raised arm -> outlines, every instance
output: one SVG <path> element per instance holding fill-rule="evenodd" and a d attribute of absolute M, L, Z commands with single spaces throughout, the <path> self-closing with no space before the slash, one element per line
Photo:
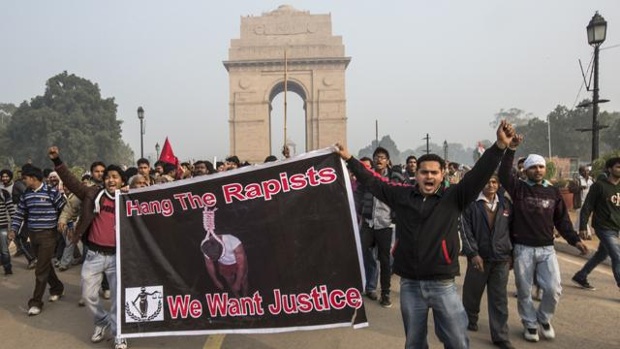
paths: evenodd
<path fill-rule="evenodd" d="M 505 150 L 512 141 L 515 136 L 515 132 L 513 126 L 504 120 L 502 120 L 496 132 L 496 140 L 495 144 L 485 151 L 473 167 L 463 178 L 457 185 L 457 192 L 459 203 L 462 209 L 465 209 L 466 205 L 473 201 L 486 184 L 497 167 L 501 160 Z"/>
<path fill-rule="evenodd" d="M 346 161 L 348 167 L 355 176 L 360 184 L 362 185 L 379 200 L 385 203 L 389 206 L 393 205 L 397 199 L 398 193 L 395 188 L 405 185 L 401 183 L 394 183 L 367 168 L 358 160 L 351 156 L 351 155 L 345 147 L 339 144 L 336 144 L 336 153 L 338 153 L 342 159 Z"/>
<path fill-rule="evenodd" d="M 80 181 L 68 168 L 62 161 L 59 156 L 59 149 L 55 146 L 51 146 L 48 150 L 48 155 L 51 161 L 54 163 L 56 171 L 63 182 L 63 186 L 64 185 L 81 200 L 84 200 L 87 191 L 89 187 Z"/>
<path fill-rule="evenodd" d="M 501 184 L 510 195 L 514 195 L 514 191 L 518 178 L 512 170 L 512 166 L 514 159 L 514 155 L 518 146 L 520 145 L 523 140 L 523 135 L 515 135 L 509 145 L 500 164 L 498 175 Z"/>

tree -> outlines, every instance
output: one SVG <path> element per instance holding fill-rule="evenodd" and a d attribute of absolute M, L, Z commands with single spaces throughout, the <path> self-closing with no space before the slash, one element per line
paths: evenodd
<path fill-rule="evenodd" d="M 535 153 L 545 156 L 549 156 L 549 145 L 551 145 L 552 156 L 578 158 L 582 163 L 591 161 L 592 127 L 592 107 L 571 109 L 565 106 L 559 105 L 548 114 L 545 120 L 534 118 L 528 120 L 527 124 L 517 126 L 516 131 L 524 136 L 524 141 L 517 151 L 517 156 L 525 156 L 531 153 Z M 609 125 L 609 128 L 601 129 L 599 145 L 601 153 L 610 152 L 620 148 L 620 139 L 617 135 L 620 131 L 620 112 L 601 112 L 599 116 L 599 125 Z M 551 134 L 550 141 L 547 133 Z M 584 105 L 589 101 L 585 100 Z"/>
<path fill-rule="evenodd" d="M 494 115 L 494 118 L 490 125 L 493 129 L 496 129 L 502 120 L 506 120 L 515 126 L 522 126 L 527 124 L 529 120 L 534 117 L 532 113 L 527 113 L 520 109 L 514 107 L 507 110 L 501 108 L 500 111 Z"/>
<path fill-rule="evenodd" d="M 133 162 L 133 153 L 129 147 L 121 138 L 121 121 L 116 118 L 117 106 L 112 98 L 102 99 L 98 85 L 73 74 L 69 75 L 66 71 L 47 80 L 45 95 L 32 98 L 30 102 L 23 102 L 12 115 L 7 131 L 13 157 L 19 163 L 30 161 L 42 167 L 49 163 L 46 150 L 51 145 L 58 145 L 62 152 L 62 157 L 67 163 L 88 168 L 92 161 L 99 160 L 109 163 L 128 164 Z"/>
<path fill-rule="evenodd" d="M 600 112 L 599 115 L 600 124 L 609 126 L 610 127 L 600 130 L 600 149 L 601 153 L 605 153 L 620 149 L 620 112 Z M 591 108 L 588 111 L 591 119 Z"/>
<path fill-rule="evenodd" d="M 0 165 L 3 168 L 13 168 L 14 162 L 12 156 L 10 152 L 10 143 L 7 132 L 7 126 L 18 107 L 13 104 L 9 103 L 0 103 Z"/>
<path fill-rule="evenodd" d="M 392 164 L 398 164 L 402 163 L 400 152 L 397 147 L 395 143 L 388 134 L 380 140 L 378 145 L 376 141 L 372 141 L 371 144 L 359 150 L 358 154 L 358 158 L 364 157 L 364 156 L 372 158 L 372 155 L 375 149 L 380 146 L 384 148 L 388 151 L 390 155 L 390 159 Z"/>
<path fill-rule="evenodd" d="M 528 120 L 527 125 L 517 126 L 515 129 L 518 134 L 521 134 L 525 137 L 522 143 L 517 149 L 516 156 L 526 156 L 529 154 L 539 154 L 544 156 L 548 155 L 547 128 L 547 122 L 536 118 Z"/>
<path fill-rule="evenodd" d="M 584 147 L 584 144 L 592 144 L 587 141 L 590 139 L 591 131 L 585 132 L 578 131 L 579 128 L 588 128 L 587 121 L 586 110 L 581 108 L 573 109 L 568 109 L 567 107 L 558 105 L 547 117 L 550 122 L 552 153 L 553 156 L 566 157 L 574 157 L 582 159 L 589 159 L 591 155 L 591 151 L 590 147 Z"/>

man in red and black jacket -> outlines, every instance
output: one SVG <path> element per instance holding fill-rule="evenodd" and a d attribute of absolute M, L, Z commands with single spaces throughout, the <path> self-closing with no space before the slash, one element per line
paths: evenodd
<path fill-rule="evenodd" d="M 423 155 L 418 160 L 415 186 L 391 183 L 368 170 L 339 144 L 339 154 L 359 181 L 378 199 L 387 204 L 396 214 L 400 228 L 394 254 L 393 272 L 401 277 L 401 308 L 406 334 L 406 348 L 421 348 L 428 347 L 426 335 L 428 310 L 432 308 L 438 336 L 447 348 L 469 348 L 469 341 L 466 330 L 467 318 L 453 278 L 459 274 L 458 256 L 460 247 L 458 231 L 459 217 L 464 208 L 474 200 L 493 174 L 514 134 L 513 126 L 502 120 L 497 131 L 497 142 L 485 152 L 478 162 L 459 183 L 446 188 L 443 184 L 446 172 L 444 159 L 434 154 Z"/>

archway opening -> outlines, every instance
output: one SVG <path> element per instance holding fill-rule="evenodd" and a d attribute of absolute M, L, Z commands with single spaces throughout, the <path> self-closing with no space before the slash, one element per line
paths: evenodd
<path fill-rule="evenodd" d="M 307 116 L 304 90 L 298 84 L 289 81 L 287 84 L 287 92 L 286 96 L 287 102 L 286 142 L 289 146 L 291 156 L 306 152 L 307 137 L 306 126 L 306 118 Z M 279 82 L 273 89 L 270 95 L 270 154 L 282 158 L 282 149 L 285 143 L 284 138 L 284 84 Z"/>

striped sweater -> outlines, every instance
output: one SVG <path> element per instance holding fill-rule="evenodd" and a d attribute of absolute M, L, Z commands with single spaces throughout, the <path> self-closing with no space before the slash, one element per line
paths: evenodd
<path fill-rule="evenodd" d="M 10 192 L 4 189 L 0 189 L 0 229 L 7 229 L 10 223 L 10 219 L 14 212 L 15 211 Z"/>
<path fill-rule="evenodd" d="M 63 194 L 59 193 L 57 189 L 49 187 L 47 184 L 43 184 L 38 189 L 34 190 L 29 188 L 23 193 L 15 210 L 15 214 L 12 216 L 11 231 L 18 232 L 25 219 L 27 225 L 30 230 L 56 229 L 59 214 L 65 205 L 66 200 Z"/>

